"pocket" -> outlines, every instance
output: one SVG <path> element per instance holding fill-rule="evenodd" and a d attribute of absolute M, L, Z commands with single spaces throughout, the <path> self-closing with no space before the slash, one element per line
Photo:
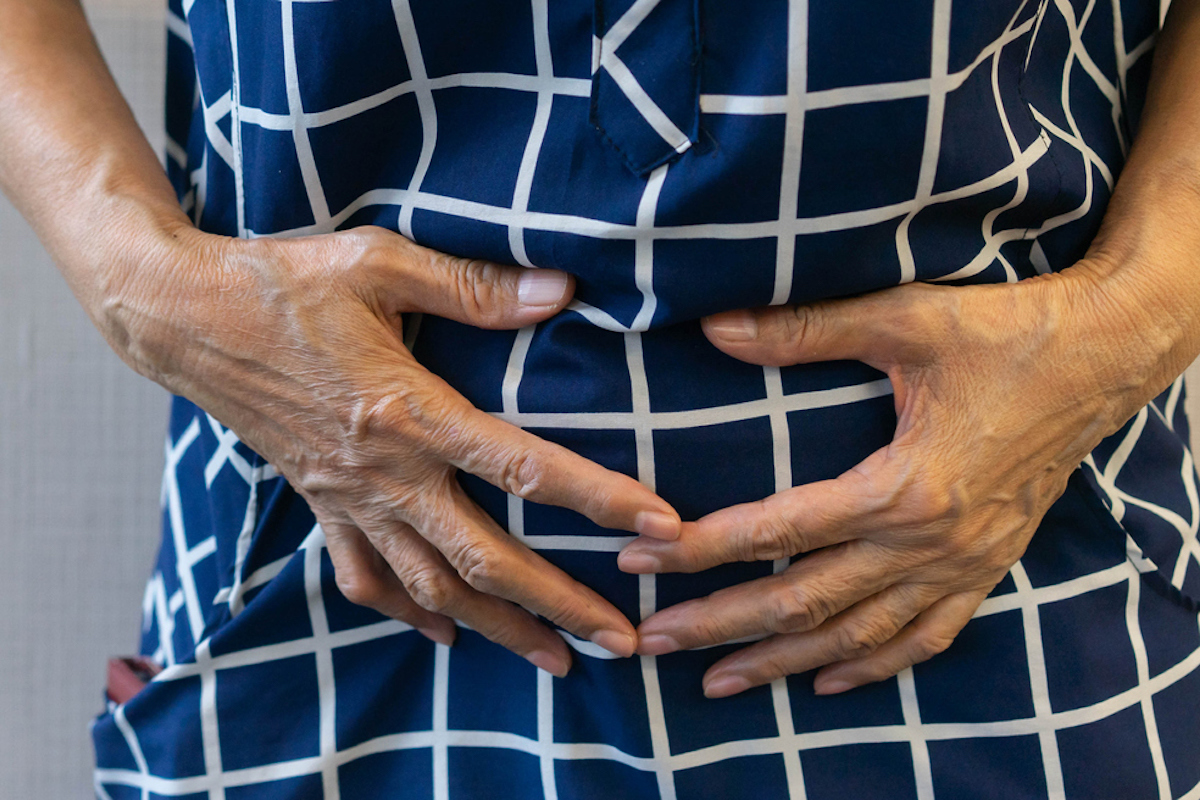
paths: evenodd
<path fill-rule="evenodd" d="M 590 120 L 603 138 L 618 151 L 629 168 L 642 177 L 657 167 L 677 159 L 697 142 L 699 123 L 700 30 L 698 0 L 634 0 L 595 0 Z"/>

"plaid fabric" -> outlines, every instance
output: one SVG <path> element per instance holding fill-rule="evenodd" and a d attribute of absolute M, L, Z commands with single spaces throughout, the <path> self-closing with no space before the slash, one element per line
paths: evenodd
<path fill-rule="evenodd" d="M 568 312 L 524 331 L 488 332 L 425 317 L 412 345 L 417 356 L 480 407 L 643 481 L 690 517 L 844 471 L 890 439 L 895 421 L 887 379 L 858 363 L 763 369 L 731 360 L 705 343 L 697 319 L 719 310 L 854 294 L 912 281 L 1007 282 L 1071 265 L 1094 235 L 1136 124 L 1158 20 L 1155 2 L 1054 0 L 758 0 L 733 4 L 719 0 L 171 0 L 167 167 L 187 210 L 203 229 L 238 236 L 286 236 L 376 223 L 449 253 L 573 272 L 579 292 Z M 200 409 L 177 399 L 166 451 L 163 548 L 144 601 L 144 650 L 167 668 L 148 688 L 95 723 L 98 798 L 431 798 L 438 800 L 549 798 L 1200 798 L 1200 650 L 1197 493 L 1179 382 L 1094 452 L 1048 515 L 1027 553 L 946 653 L 891 680 L 835 697 L 814 697 L 809 673 L 715 702 L 701 697 L 700 675 L 732 646 L 622 661 L 577 641 L 576 667 L 560 681 L 465 630 L 451 649 L 344 600 L 310 511 L 273 469 Z M 513 535 L 610 599 L 631 618 L 771 572 L 777 564 L 734 564 L 696 575 L 632 576 L 618 572 L 614 556 L 629 537 L 463 477 L 466 490 Z"/>

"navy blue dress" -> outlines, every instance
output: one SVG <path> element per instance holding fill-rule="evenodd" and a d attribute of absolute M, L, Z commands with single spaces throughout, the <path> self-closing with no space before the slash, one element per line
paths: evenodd
<path fill-rule="evenodd" d="M 448 253 L 573 272 L 579 289 L 570 310 L 527 330 L 487 332 L 426 316 L 413 352 L 479 407 L 648 484 L 688 518 L 841 473 L 890 440 L 895 422 L 889 381 L 857 362 L 763 369 L 727 358 L 704 340 L 697 320 L 720 310 L 858 294 L 912 281 L 1005 282 L 1071 266 L 1095 234 L 1137 123 L 1159 16 L 1152 0 L 475 0 L 170 0 L 167 166 L 184 207 L 202 229 L 236 236 L 285 236 L 376 224 Z M 176 399 L 166 451 L 163 547 L 144 602 L 144 647 L 166 670 L 130 702 L 111 706 L 95 723 L 98 798 L 521 800 L 644 799 L 1164 798 L 1200 796 L 1200 576 L 1196 479 L 1178 382 L 1090 455 L 1019 561 L 947 652 L 890 680 L 834 697 L 816 697 L 807 673 L 716 702 L 702 698 L 700 675 L 733 646 L 622 660 L 581 644 L 570 676 L 557 680 L 467 630 L 447 649 L 339 594 L 322 536 L 307 506 L 270 466 L 196 406 Z M 770 573 L 773 564 L 733 564 L 695 575 L 629 576 L 616 569 L 615 553 L 630 538 L 463 476 L 467 491 L 512 534 L 638 620 L 661 608 Z"/>

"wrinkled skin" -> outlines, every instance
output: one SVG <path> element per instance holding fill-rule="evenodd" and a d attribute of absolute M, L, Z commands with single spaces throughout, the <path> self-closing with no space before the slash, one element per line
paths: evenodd
<path fill-rule="evenodd" d="M 1044 513 L 1064 489 L 1069 474 L 1093 447 L 1159 394 L 1200 354 L 1200 122 L 1200 0 L 1174 0 L 1157 41 L 1151 81 L 1134 144 L 1096 238 L 1082 261 L 1057 274 L 1013 284 L 963 287 L 905 285 L 857 298 L 717 315 L 705 321 L 706 336 L 722 351 L 751 363 L 781 365 L 836 359 L 858 359 L 887 373 L 893 385 L 898 423 L 893 441 L 839 478 L 799 487 L 687 523 L 676 542 L 634 541 L 618 557 L 628 572 L 694 571 L 721 563 L 809 554 L 781 573 L 658 612 L 639 625 L 639 653 L 656 654 L 754 636 L 766 638 L 719 661 L 703 676 L 706 695 L 721 698 L 799 671 L 817 669 L 814 691 L 828 695 L 887 678 L 947 648 L 991 589 L 1022 554 Z"/>
<path fill-rule="evenodd" d="M 947 648 L 989 592 L 1021 556 L 1043 515 L 1064 490 L 1069 476 L 1095 445 L 1144 401 L 1150 375 L 1127 368 L 1142 345 L 1137 316 L 1106 304 L 1096 265 L 1082 262 L 1064 273 L 1013 284 L 965 287 L 911 284 L 852 299 L 716 315 L 703 326 L 713 345 L 744 362 L 778 366 L 834 359 L 858 359 L 886 373 L 892 382 L 898 423 L 893 441 L 838 478 L 796 487 L 755 503 L 731 507 L 686 524 L 677 542 L 638 540 L 621 552 L 619 565 L 630 572 L 691 572 L 734 561 L 758 561 L 808 555 L 780 573 L 661 611 L 641 624 L 639 653 L 659 654 L 750 637 L 767 638 L 718 662 L 704 678 L 708 696 L 723 697 L 787 675 L 821 667 L 814 689 L 824 695 L 888 677 Z"/>
<path fill-rule="evenodd" d="M 554 674 L 564 675 L 572 660 L 564 639 L 533 616 L 539 613 L 576 635 L 625 656 L 635 649 L 635 628 L 615 607 L 508 536 L 462 492 L 454 473 L 463 469 L 521 497 L 575 509 L 600 524 L 653 536 L 678 536 L 679 518 L 669 505 L 636 482 L 478 411 L 448 385 L 418 365 L 401 343 L 405 314 L 425 311 L 484 328 L 517 328 L 549 318 L 569 302 L 574 286 L 564 272 L 506 267 L 442 255 L 377 227 L 290 240 L 239 240 L 199 232 L 183 213 L 163 170 L 106 68 L 78 0 L 0 1 L 0 186 L 37 232 L 85 310 L 119 356 L 140 373 L 201 406 L 267 459 L 306 498 L 324 529 L 338 584 L 349 598 L 414 626 L 436 642 L 453 642 L 457 619 Z"/>
<path fill-rule="evenodd" d="M 571 660 L 564 641 L 529 612 L 539 613 L 581 637 L 628 656 L 635 645 L 633 626 L 604 599 L 540 558 L 506 533 L 464 494 L 455 472 L 468 471 L 519 497 L 575 509 L 601 525 L 661 536 L 677 536 L 679 518 L 667 504 L 636 482 L 485 414 L 416 362 L 402 343 L 402 320 L 409 311 L 431 312 L 483 328 L 521 327 L 554 315 L 570 300 L 572 281 L 565 273 L 503 266 L 445 256 L 377 227 L 289 241 L 238 241 L 182 229 L 169 252 L 183 262 L 170 265 L 172 273 L 193 275 L 168 296 L 125 291 L 104 317 L 135 362 L 152 365 L 166 383 L 200 404 L 266 457 L 308 501 L 325 532 L 339 587 L 349 599 L 411 624 L 439 643 L 452 643 L 457 619 L 555 674 L 565 674 Z"/>

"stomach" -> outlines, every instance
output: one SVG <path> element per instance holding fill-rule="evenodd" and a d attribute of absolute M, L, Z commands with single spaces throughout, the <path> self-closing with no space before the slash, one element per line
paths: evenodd
<path fill-rule="evenodd" d="M 668 500 L 688 521 L 725 507 L 758 500 L 790 486 L 836 477 L 891 440 L 896 423 L 890 384 L 884 375 L 858 362 L 838 362 L 769 369 L 736 361 L 709 345 L 696 321 L 638 333 L 617 333 L 598 328 L 569 310 L 544 323 L 519 331 L 482 331 L 438 318 L 423 318 L 413 354 L 483 410 L 614 470 L 633 476 Z M 616 569 L 616 552 L 632 538 L 629 532 L 603 529 L 575 512 L 520 500 L 472 476 L 459 475 L 468 493 L 507 530 L 578 580 L 594 588 L 635 620 L 643 609 L 639 579 Z M 695 575 L 659 576 L 655 590 L 658 608 L 770 573 L 771 563 L 730 565 Z"/>

